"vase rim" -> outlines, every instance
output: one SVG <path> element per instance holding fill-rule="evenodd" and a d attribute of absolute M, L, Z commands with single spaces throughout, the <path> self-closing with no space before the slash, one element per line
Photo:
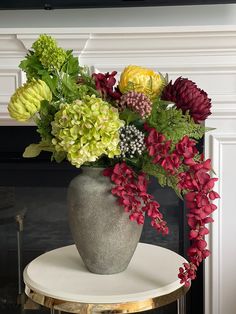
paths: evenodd
<path fill-rule="evenodd" d="M 94 167 L 86 166 L 82 166 L 81 169 L 82 173 L 86 174 L 86 173 L 91 175 L 95 175 L 97 176 L 98 174 L 102 174 L 105 168 L 103 167 Z"/>
<path fill-rule="evenodd" d="M 101 166 L 100 167 L 98 166 L 95 167 L 93 166 L 82 165 L 81 167 L 82 171 L 84 169 L 97 169 L 95 170 L 100 169 L 104 169 L 107 167 Z"/>

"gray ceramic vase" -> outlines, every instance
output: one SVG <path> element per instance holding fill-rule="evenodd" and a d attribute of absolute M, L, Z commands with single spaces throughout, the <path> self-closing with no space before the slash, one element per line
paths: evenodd
<path fill-rule="evenodd" d="M 112 185 L 109 178 L 103 176 L 101 168 L 84 167 L 81 174 L 75 177 L 71 182 L 68 189 L 69 217 L 69 222 L 71 230 L 76 246 L 81 257 L 88 270 L 94 273 L 101 274 L 112 274 L 124 271 L 127 267 L 133 255 L 140 238 L 142 230 L 142 225 L 138 225 L 136 222 L 130 221 L 128 215 L 121 206 L 117 205 L 117 198 L 111 194 Z"/>

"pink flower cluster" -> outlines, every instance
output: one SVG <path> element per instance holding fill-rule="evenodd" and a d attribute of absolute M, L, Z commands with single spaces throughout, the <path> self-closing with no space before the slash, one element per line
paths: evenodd
<path fill-rule="evenodd" d="M 118 72 L 114 71 L 111 73 L 108 72 L 104 74 L 102 73 L 94 73 L 93 72 L 92 77 L 95 81 L 96 88 L 101 94 L 104 99 L 108 99 L 106 98 L 109 97 L 112 99 L 117 100 L 120 98 L 121 94 L 116 88 L 114 91 L 114 86 L 116 82 L 115 76 L 117 73 Z"/>
<path fill-rule="evenodd" d="M 189 264 L 184 263 L 184 267 L 180 267 L 179 277 L 186 286 L 190 286 L 190 280 L 195 279 L 197 267 L 211 253 L 206 248 L 207 244 L 204 237 L 209 231 L 206 225 L 214 221 L 210 216 L 217 207 L 211 202 L 220 196 L 213 190 L 214 184 L 218 179 L 210 177 L 211 163 L 209 159 L 205 161 L 201 158 L 196 158 L 198 152 L 195 141 L 191 140 L 186 136 L 172 148 L 171 141 L 167 141 L 163 134 L 158 133 L 156 129 L 145 126 L 148 134 L 145 140 L 149 155 L 153 158 L 152 163 L 161 165 L 167 173 L 176 176 L 178 183 L 178 187 L 183 194 L 185 194 L 186 204 L 189 210 L 188 216 L 188 224 L 190 228 L 189 237 L 192 242 L 188 250 Z M 180 172 L 180 165 L 185 171 Z"/>
<path fill-rule="evenodd" d="M 150 115 L 152 108 L 152 104 L 150 100 L 147 96 L 142 93 L 140 93 L 133 91 L 131 91 L 127 93 L 122 95 L 119 101 L 118 105 L 119 105 L 121 109 L 125 109 L 127 107 L 138 113 L 142 118 L 147 117 Z"/>
<path fill-rule="evenodd" d="M 125 162 L 117 163 L 114 167 L 108 168 L 104 170 L 104 176 L 108 176 L 115 185 L 115 186 L 112 190 L 112 194 L 118 197 L 119 204 L 123 206 L 125 211 L 130 213 L 129 217 L 131 221 L 135 220 L 139 224 L 144 224 L 144 217 L 145 213 L 152 218 L 151 224 L 155 229 L 163 234 L 168 234 L 168 228 L 166 223 L 163 219 L 163 215 L 159 212 L 160 204 L 154 200 L 153 201 L 153 196 L 147 193 L 147 181 L 146 177 L 144 173 L 136 174 L 133 169 L 128 166 Z"/>

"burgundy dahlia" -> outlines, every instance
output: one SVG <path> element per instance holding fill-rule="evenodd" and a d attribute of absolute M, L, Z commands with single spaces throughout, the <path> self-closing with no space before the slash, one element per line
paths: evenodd
<path fill-rule="evenodd" d="M 114 71 L 111 73 L 108 72 L 104 74 L 102 73 L 93 73 L 92 76 L 95 81 L 96 88 L 101 94 L 104 99 L 110 98 L 116 100 L 118 100 L 119 99 L 121 95 L 120 91 L 116 88 L 114 90 L 114 86 L 116 82 L 115 76 L 117 73 L 118 72 Z"/>
<path fill-rule="evenodd" d="M 175 103 L 176 107 L 181 109 L 184 114 L 187 110 L 197 124 L 205 120 L 211 113 L 210 109 L 211 107 L 211 99 L 209 99 L 206 92 L 197 87 L 196 83 L 195 83 L 190 80 L 186 78 L 179 77 L 172 85 L 172 80 L 164 89 L 162 95 L 162 99 L 165 100 L 170 101 Z"/>

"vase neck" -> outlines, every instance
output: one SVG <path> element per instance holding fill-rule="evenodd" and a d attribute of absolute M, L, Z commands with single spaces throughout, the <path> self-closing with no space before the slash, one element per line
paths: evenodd
<path fill-rule="evenodd" d="M 85 166 L 81 168 L 82 172 L 82 174 L 84 174 L 88 175 L 92 177 L 102 176 L 103 174 L 103 172 L 104 168 L 102 167 L 85 167 Z"/>

